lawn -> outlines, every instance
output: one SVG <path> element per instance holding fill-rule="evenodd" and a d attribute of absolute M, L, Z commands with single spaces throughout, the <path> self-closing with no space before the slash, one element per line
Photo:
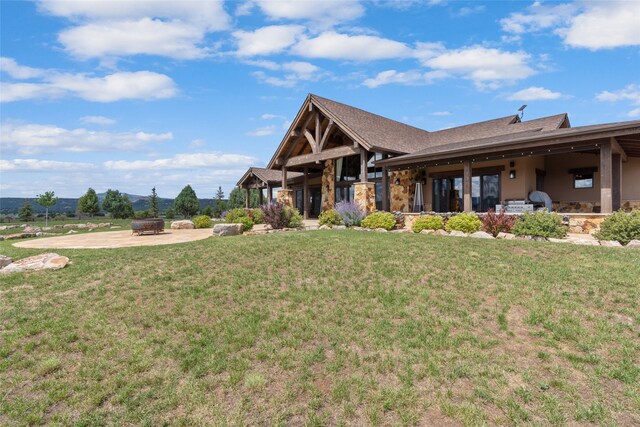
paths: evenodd
<path fill-rule="evenodd" d="M 63 425 L 404 425 L 640 425 L 640 251 L 526 241 L 494 241 L 435 236 L 332 231 L 316 231 L 209 239 L 181 245 L 103 250 L 59 250 L 74 262 L 63 270 L 0 277 L 0 425 L 58 424 Z M 43 252 L 13 248 L 9 242 L 0 242 L 0 253 L 16 258 Z"/>

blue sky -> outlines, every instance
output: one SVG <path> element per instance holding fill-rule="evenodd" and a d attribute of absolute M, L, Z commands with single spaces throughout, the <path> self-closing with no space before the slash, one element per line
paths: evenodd
<path fill-rule="evenodd" d="M 526 103 L 525 119 L 568 112 L 573 126 L 640 119 L 640 1 L 560 2 L 491 1 L 473 2 L 425 0 L 387 1 L 71 1 L 1 1 L 1 116 L 0 195 L 31 197 L 49 189 L 64 197 L 78 197 L 90 186 L 101 192 L 109 188 L 146 195 L 154 185 L 162 197 L 175 197 L 183 186 L 191 183 L 199 197 L 212 197 L 219 185 L 228 193 L 248 166 L 265 166 L 308 92 L 343 102 L 431 131 L 512 114 Z"/>

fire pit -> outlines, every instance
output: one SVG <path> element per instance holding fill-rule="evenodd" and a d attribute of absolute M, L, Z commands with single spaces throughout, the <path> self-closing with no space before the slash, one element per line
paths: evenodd
<path fill-rule="evenodd" d="M 161 218 L 150 218 L 146 219 L 142 219 L 134 220 L 131 223 L 132 234 L 141 235 L 147 232 L 155 234 L 158 234 L 164 231 L 164 220 Z"/>

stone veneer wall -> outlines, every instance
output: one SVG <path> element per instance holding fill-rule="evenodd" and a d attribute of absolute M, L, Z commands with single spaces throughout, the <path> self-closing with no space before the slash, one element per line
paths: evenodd
<path fill-rule="evenodd" d="M 392 171 L 390 175 L 390 211 L 410 212 L 412 209 L 414 196 L 413 191 L 415 188 L 413 184 L 417 175 L 418 171 L 414 170 L 403 170 L 401 171 Z M 395 184 L 396 179 L 399 179 L 399 185 Z"/>
<path fill-rule="evenodd" d="M 594 213 L 594 210 L 599 212 L 600 201 L 567 202 L 561 200 L 560 202 L 553 202 L 553 210 L 559 213 Z M 621 208 L 625 211 L 629 212 L 633 210 L 640 210 L 640 201 L 634 200 L 627 200 L 622 203 Z"/>
<path fill-rule="evenodd" d="M 329 210 L 333 209 L 335 204 L 335 160 L 325 160 L 322 178 L 322 188 L 321 186 L 322 201 L 321 205 L 322 207 L 322 211 Z"/>
<path fill-rule="evenodd" d="M 375 189 L 375 184 L 372 182 L 359 182 L 354 184 L 354 202 L 358 205 L 368 214 L 376 210 Z"/>
<path fill-rule="evenodd" d="M 276 200 L 278 204 L 279 203 L 289 207 L 293 208 L 293 190 L 289 189 L 282 189 L 277 192 Z"/>

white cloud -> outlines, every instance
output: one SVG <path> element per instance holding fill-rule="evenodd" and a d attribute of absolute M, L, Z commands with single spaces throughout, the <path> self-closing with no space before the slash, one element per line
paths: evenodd
<path fill-rule="evenodd" d="M 257 71 L 251 74 L 261 82 L 278 87 L 294 87 L 301 81 L 316 81 L 327 74 L 318 67 L 308 62 L 296 61 L 291 61 L 278 66 L 278 70 L 282 71 L 283 75 L 280 77 L 270 76 L 261 71 Z"/>
<path fill-rule="evenodd" d="M 640 85 L 636 84 L 630 84 L 621 89 L 613 92 L 609 91 L 605 91 L 601 92 L 596 95 L 596 99 L 600 101 L 616 102 L 617 101 L 630 101 L 634 105 L 640 105 Z"/>
<path fill-rule="evenodd" d="M 59 172 L 67 172 L 85 170 L 89 170 L 95 167 L 95 165 L 88 163 L 82 163 L 58 161 L 34 159 L 15 159 L 11 160 L 0 160 L 0 170 L 3 172 L 46 172 L 50 171 Z"/>
<path fill-rule="evenodd" d="M 534 86 L 518 91 L 508 96 L 507 99 L 513 101 L 523 101 L 546 100 L 554 100 L 563 97 L 562 93 L 552 91 L 548 89 L 541 87 L 537 87 Z"/>
<path fill-rule="evenodd" d="M 282 116 L 266 113 L 262 115 L 261 116 L 260 118 L 264 120 L 272 120 L 278 118 L 282 118 Z"/>
<path fill-rule="evenodd" d="M 390 84 L 419 85 L 432 84 L 436 79 L 440 79 L 447 76 L 446 72 L 438 71 L 423 72 L 416 70 L 412 70 L 405 72 L 401 72 L 394 70 L 388 70 L 379 73 L 373 78 L 366 79 L 362 84 L 370 88 L 375 88 L 383 85 Z"/>
<path fill-rule="evenodd" d="M 273 20 L 279 20 L 283 19 L 294 20 L 305 20 L 312 21 L 319 25 L 330 26 L 361 17 L 365 11 L 364 7 L 356 0 L 308 0 L 304 1 L 296 0 L 280 0 L 276 1 L 267 0 L 263 1 L 255 1 L 266 16 Z"/>
<path fill-rule="evenodd" d="M 474 6 L 469 6 L 461 7 L 458 11 L 454 13 L 454 15 L 460 17 L 464 17 L 484 12 L 486 10 L 486 6 L 484 5 L 478 5 Z"/>
<path fill-rule="evenodd" d="M 501 20 L 502 29 L 507 32 L 518 35 L 551 30 L 562 38 L 564 43 L 572 47 L 585 48 L 593 50 L 640 45 L 640 25 L 638 25 L 638 16 L 640 16 L 640 1 L 607 1 L 605 2 L 577 2 L 548 6 L 540 2 L 536 2 L 528 8 L 526 12 L 513 13 L 508 17 Z"/>
<path fill-rule="evenodd" d="M 151 170 L 175 170 L 184 169 L 205 168 L 223 166 L 249 166 L 255 162 L 255 158 L 248 156 L 236 154 L 229 154 L 213 152 L 203 152 L 201 153 L 178 154 L 170 158 L 166 158 L 153 160 L 135 160 L 131 161 L 123 160 L 107 161 L 103 164 L 105 168 L 109 170 L 126 171 Z"/>
<path fill-rule="evenodd" d="M 450 116 L 453 114 L 449 111 L 438 111 L 430 113 L 430 115 L 437 116 Z"/>
<path fill-rule="evenodd" d="M 40 77 L 44 75 L 45 71 L 43 70 L 20 65 L 12 58 L 4 57 L 0 57 L 0 71 L 1 71 L 7 74 L 11 77 L 17 79 L 28 79 Z"/>
<path fill-rule="evenodd" d="M 633 118 L 634 117 L 640 117 L 640 108 L 638 108 L 636 109 L 632 110 L 626 115 Z"/>
<path fill-rule="evenodd" d="M 45 98 L 75 97 L 94 102 L 112 102 L 127 99 L 135 99 L 151 100 L 174 97 L 177 93 L 177 89 L 173 80 L 166 75 L 148 71 L 126 72 L 117 72 L 100 77 L 83 74 L 62 73 L 53 70 L 33 69 L 39 72 L 40 82 L 4 82 L 0 88 L 0 102 L 10 102 L 30 99 Z"/>
<path fill-rule="evenodd" d="M 292 52 L 303 57 L 342 60 L 364 61 L 385 59 L 404 58 L 410 57 L 413 53 L 412 49 L 403 43 L 396 41 L 375 36 L 365 35 L 353 35 L 343 34 L 332 31 L 321 33 L 318 37 L 304 39 L 293 46 Z"/>
<path fill-rule="evenodd" d="M 472 80 L 478 88 L 496 88 L 503 83 L 513 82 L 527 78 L 537 72 L 529 65 L 530 55 L 525 52 L 510 52 L 479 46 L 472 46 L 459 49 L 449 50 L 427 59 L 422 60 L 423 64 L 437 70 L 460 75 L 465 78 Z"/>
<path fill-rule="evenodd" d="M 85 116 L 80 118 L 80 122 L 87 124 L 108 125 L 112 125 L 116 123 L 116 120 L 102 116 Z"/>
<path fill-rule="evenodd" d="M 287 48 L 295 43 L 304 31 L 304 27 L 300 25 L 274 25 L 260 28 L 252 32 L 246 31 L 236 31 L 232 33 L 238 46 L 237 54 L 240 56 L 246 56 L 267 55 L 277 53 Z"/>
<path fill-rule="evenodd" d="M 200 148 L 206 146 L 206 141 L 201 139 L 194 139 L 189 145 L 190 148 Z"/>
<path fill-rule="evenodd" d="M 84 128 L 67 129 L 51 125 L 2 123 L 0 127 L 1 142 L 3 151 L 12 151 L 24 154 L 31 154 L 56 151 L 77 152 L 106 151 L 118 150 L 118 151 L 138 149 L 150 143 L 168 141 L 173 139 L 173 133 L 122 132 L 91 131 Z"/>
<path fill-rule="evenodd" d="M 273 135 L 278 129 L 276 125 L 271 125 L 267 126 L 261 127 L 252 131 L 248 132 L 247 133 L 248 136 L 260 137 Z"/>
<path fill-rule="evenodd" d="M 206 33 L 228 29 L 230 20 L 221 1 L 168 1 L 164 0 L 120 1 L 116 4 L 108 0 L 80 1 L 56 0 L 47 0 L 39 2 L 39 8 L 42 12 L 70 19 L 76 25 L 59 33 L 58 39 L 69 53 L 79 58 L 104 58 L 143 54 L 164 56 L 179 59 L 201 58 L 211 52 L 211 48 L 202 46 Z"/>

